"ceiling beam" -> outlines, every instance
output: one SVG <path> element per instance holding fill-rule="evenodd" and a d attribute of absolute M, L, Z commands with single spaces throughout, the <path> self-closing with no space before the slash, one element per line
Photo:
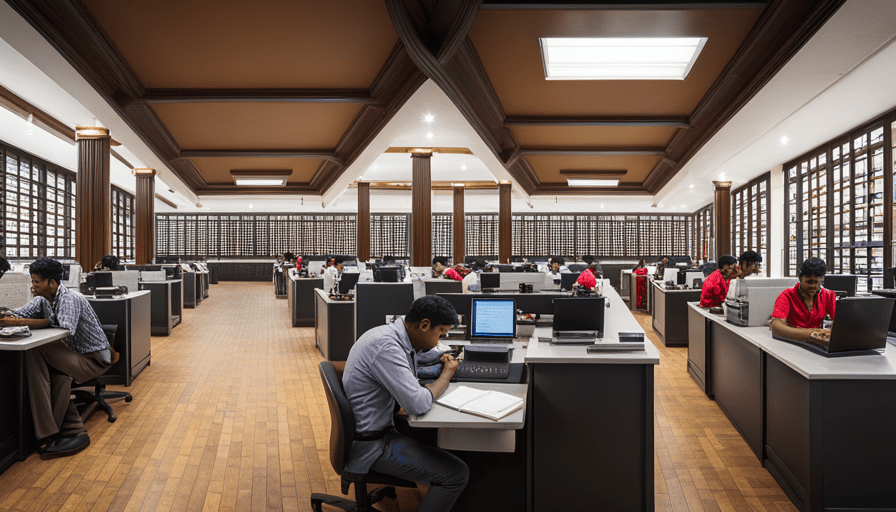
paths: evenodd
<path fill-rule="evenodd" d="M 621 148 L 569 148 L 547 147 L 531 147 L 529 148 L 520 148 L 519 152 L 520 156 L 535 155 L 587 156 L 663 156 L 665 148 L 655 147 Z"/>
<path fill-rule="evenodd" d="M 172 207 L 173 208 L 177 209 L 178 205 L 172 201 L 162 196 L 158 193 L 155 193 L 155 198 Z"/>
<path fill-rule="evenodd" d="M 570 195 L 598 195 L 603 196 L 626 195 L 651 195 L 649 191 L 643 185 L 637 184 L 621 184 L 614 187 L 570 187 L 565 183 L 558 182 L 554 183 L 546 182 L 541 185 L 530 193 L 531 196 Z"/>
<path fill-rule="evenodd" d="M 638 1 L 634 0 L 568 0 L 556 3 L 547 2 L 543 0 L 532 0 L 528 2 L 524 0 L 484 0 L 480 9 L 487 10 L 547 9 L 554 10 L 677 10 L 700 9 L 761 9 L 767 5 L 768 1 L 720 0 L 691 0 L 683 2 L 662 2 L 647 0 Z"/>
<path fill-rule="evenodd" d="M 351 103 L 374 104 L 379 102 L 372 97 L 369 90 L 363 89 L 147 89 L 142 97 L 134 99 L 132 103 L 198 103 L 211 102 L 215 103 L 230 102 L 276 102 L 280 103 L 293 102 L 320 103 Z"/>
<path fill-rule="evenodd" d="M 180 158 L 312 158 L 326 160 L 342 165 L 343 161 L 331 151 L 319 149 L 288 149 L 274 150 L 252 149 L 235 149 L 231 150 L 217 149 L 195 149 L 191 150 L 180 150 Z"/>
<path fill-rule="evenodd" d="M 452 190 L 456 186 L 461 186 L 469 190 L 498 190 L 498 183 L 487 180 L 480 180 L 478 181 L 462 181 L 458 182 L 442 181 L 435 181 L 431 182 L 431 190 Z M 412 183 L 408 181 L 364 181 L 370 184 L 370 190 L 412 190 Z M 349 188 L 356 188 L 358 182 L 354 182 Z"/>
<path fill-rule="evenodd" d="M 539 116 L 512 116 L 505 119 L 504 125 L 509 127 L 516 126 L 576 127 L 598 126 L 621 127 L 667 127 L 687 129 L 691 127 L 687 117 L 671 117 L 667 118 L 659 117 L 650 118 L 644 117 L 609 117 L 587 118 Z"/>

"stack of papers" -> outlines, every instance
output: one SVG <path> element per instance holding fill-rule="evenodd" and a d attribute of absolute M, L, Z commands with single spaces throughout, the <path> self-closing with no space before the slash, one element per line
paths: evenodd
<path fill-rule="evenodd" d="M 498 420 L 522 408 L 524 403 L 523 399 L 502 392 L 481 390 L 463 386 L 459 386 L 450 393 L 439 398 L 436 403 L 459 411 L 484 417 L 494 420 Z"/>
<path fill-rule="evenodd" d="M 8 327 L 0 329 L 0 338 L 17 338 L 29 336 L 31 335 L 30 328 L 27 326 L 15 326 L 13 327 Z"/>

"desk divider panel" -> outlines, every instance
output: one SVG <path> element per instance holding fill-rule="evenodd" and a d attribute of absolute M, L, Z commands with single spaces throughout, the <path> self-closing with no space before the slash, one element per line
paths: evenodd
<path fill-rule="evenodd" d="M 356 285 L 355 298 L 355 341 L 369 329 L 385 324 L 385 315 L 405 315 L 414 301 L 413 288 L 412 283 L 388 283 L 360 282 Z"/>
<path fill-rule="evenodd" d="M 425 280 L 424 283 L 426 295 L 434 295 L 442 293 L 462 293 L 462 282 L 460 281 L 437 279 L 432 280 Z"/>

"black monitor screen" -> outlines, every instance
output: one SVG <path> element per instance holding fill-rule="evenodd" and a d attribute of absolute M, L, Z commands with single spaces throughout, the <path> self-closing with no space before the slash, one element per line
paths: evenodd
<path fill-rule="evenodd" d="M 830 290 L 845 292 L 847 296 L 852 297 L 856 295 L 858 275 L 835 275 L 826 275 L 823 280 L 823 287 Z"/>
<path fill-rule="evenodd" d="M 561 282 L 560 284 L 561 290 L 571 291 L 573 286 L 576 282 L 580 276 L 581 272 L 575 273 L 561 273 L 560 276 Z"/>
<path fill-rule="evenodd" d="M 345 294 L 354 288 L 358 281 L 361 273 L 354 272 L 350 273 L 344 271 L 340 278 L 338 291 L 342 294 Z"/>
<path fill-rule="evenodd" d="M 96 286 L 97 288 L 104 287 L 113 287 L 113 278 L 111 272 L 95 272 Z"/>
<path fill-rule="evenodd" d="M 489 337 L 512 338 L 516 336 L 516 314 L 515 301 L 511 299 L 473 299 L 472 308 L 471 337 Z"/>
<path fill-rule="evenodd" d="M 559 298 L 553 299 L 553 328 L 554 332 L 577 331 L 595 331 L 598 337 L 603 337 L 605 297 L 579 297 L 577 298 Z"/>
<path fill-rule="evenodd" d="M 70 273 L 71 265 L 67 264 L 63 264 L 63 281 L 69 281 L 70 279 Z"/>
<path fill-rule="evenodd" d="M 572 272 L 581 272 L 585 270 L 589 266 L 586 264 L 570 264 L 566 267 Z"/>
<path fill-rule="evenodd" d="M 483 272 L 479 274 L 479 276 L 481 289 L 498 289 L 500 286 L 500 273 L 490 272 Z"/>
<path fill-rule="evenodd" d="M 379 267 L 374 269 L 374 277 L 376 282 L 400 282 L 399 275 L 400 268 L 393 266 L 388 266 L 386 267 Z"/>

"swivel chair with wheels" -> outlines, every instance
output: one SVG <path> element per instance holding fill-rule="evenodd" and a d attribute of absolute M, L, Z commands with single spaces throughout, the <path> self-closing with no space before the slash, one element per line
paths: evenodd
<path fill-rule="evenodd" d="M 109 422 L 115 422 L 117 418 L 109 402 L 123 399 L 127 402 L 131 402 L 133 398 L 131 393 L 106 390 L 106 386 L 111 380 L 119 378 L 115 376 L 109 376 L 102 375 L 82 383 L 76 383 L 71 392 L 82 419 L 86 420 L 98 407 L 107 413 Z M 114 348 L 114 341 L 118 325 L 103 324 L 102 328 L 109 342 L 112 366 L 119 360 L 119 354 Z"/>
<path fill-rule="evenodd" d="M 311 507 L 316 512 L 322 512 L 323 503 L 348 511 L 366 512 L 373 511 L 372 505 L 386 497 L 396 499 L 395 486 L 417 488 L 414 482 L 371 471 L 365 474 L 356 474 L 343 471 L 350 455 L 355 433 L 355 421 L 350 405 L 342 387 L 341 381 L 332 362 L 324 361 L 319 364 L 319 369 L 324 386 L 331 417 L 331 433 L 329 447 L 330 461 L 335 472 L 341 476 L 341 493 L 348 495 L 349 488 L 353 483 L 355 487 L 355 502 L 339 497 L 317 493 L 311 494 Z M 388 486 L 367 493 L 367 484 Z"/>

